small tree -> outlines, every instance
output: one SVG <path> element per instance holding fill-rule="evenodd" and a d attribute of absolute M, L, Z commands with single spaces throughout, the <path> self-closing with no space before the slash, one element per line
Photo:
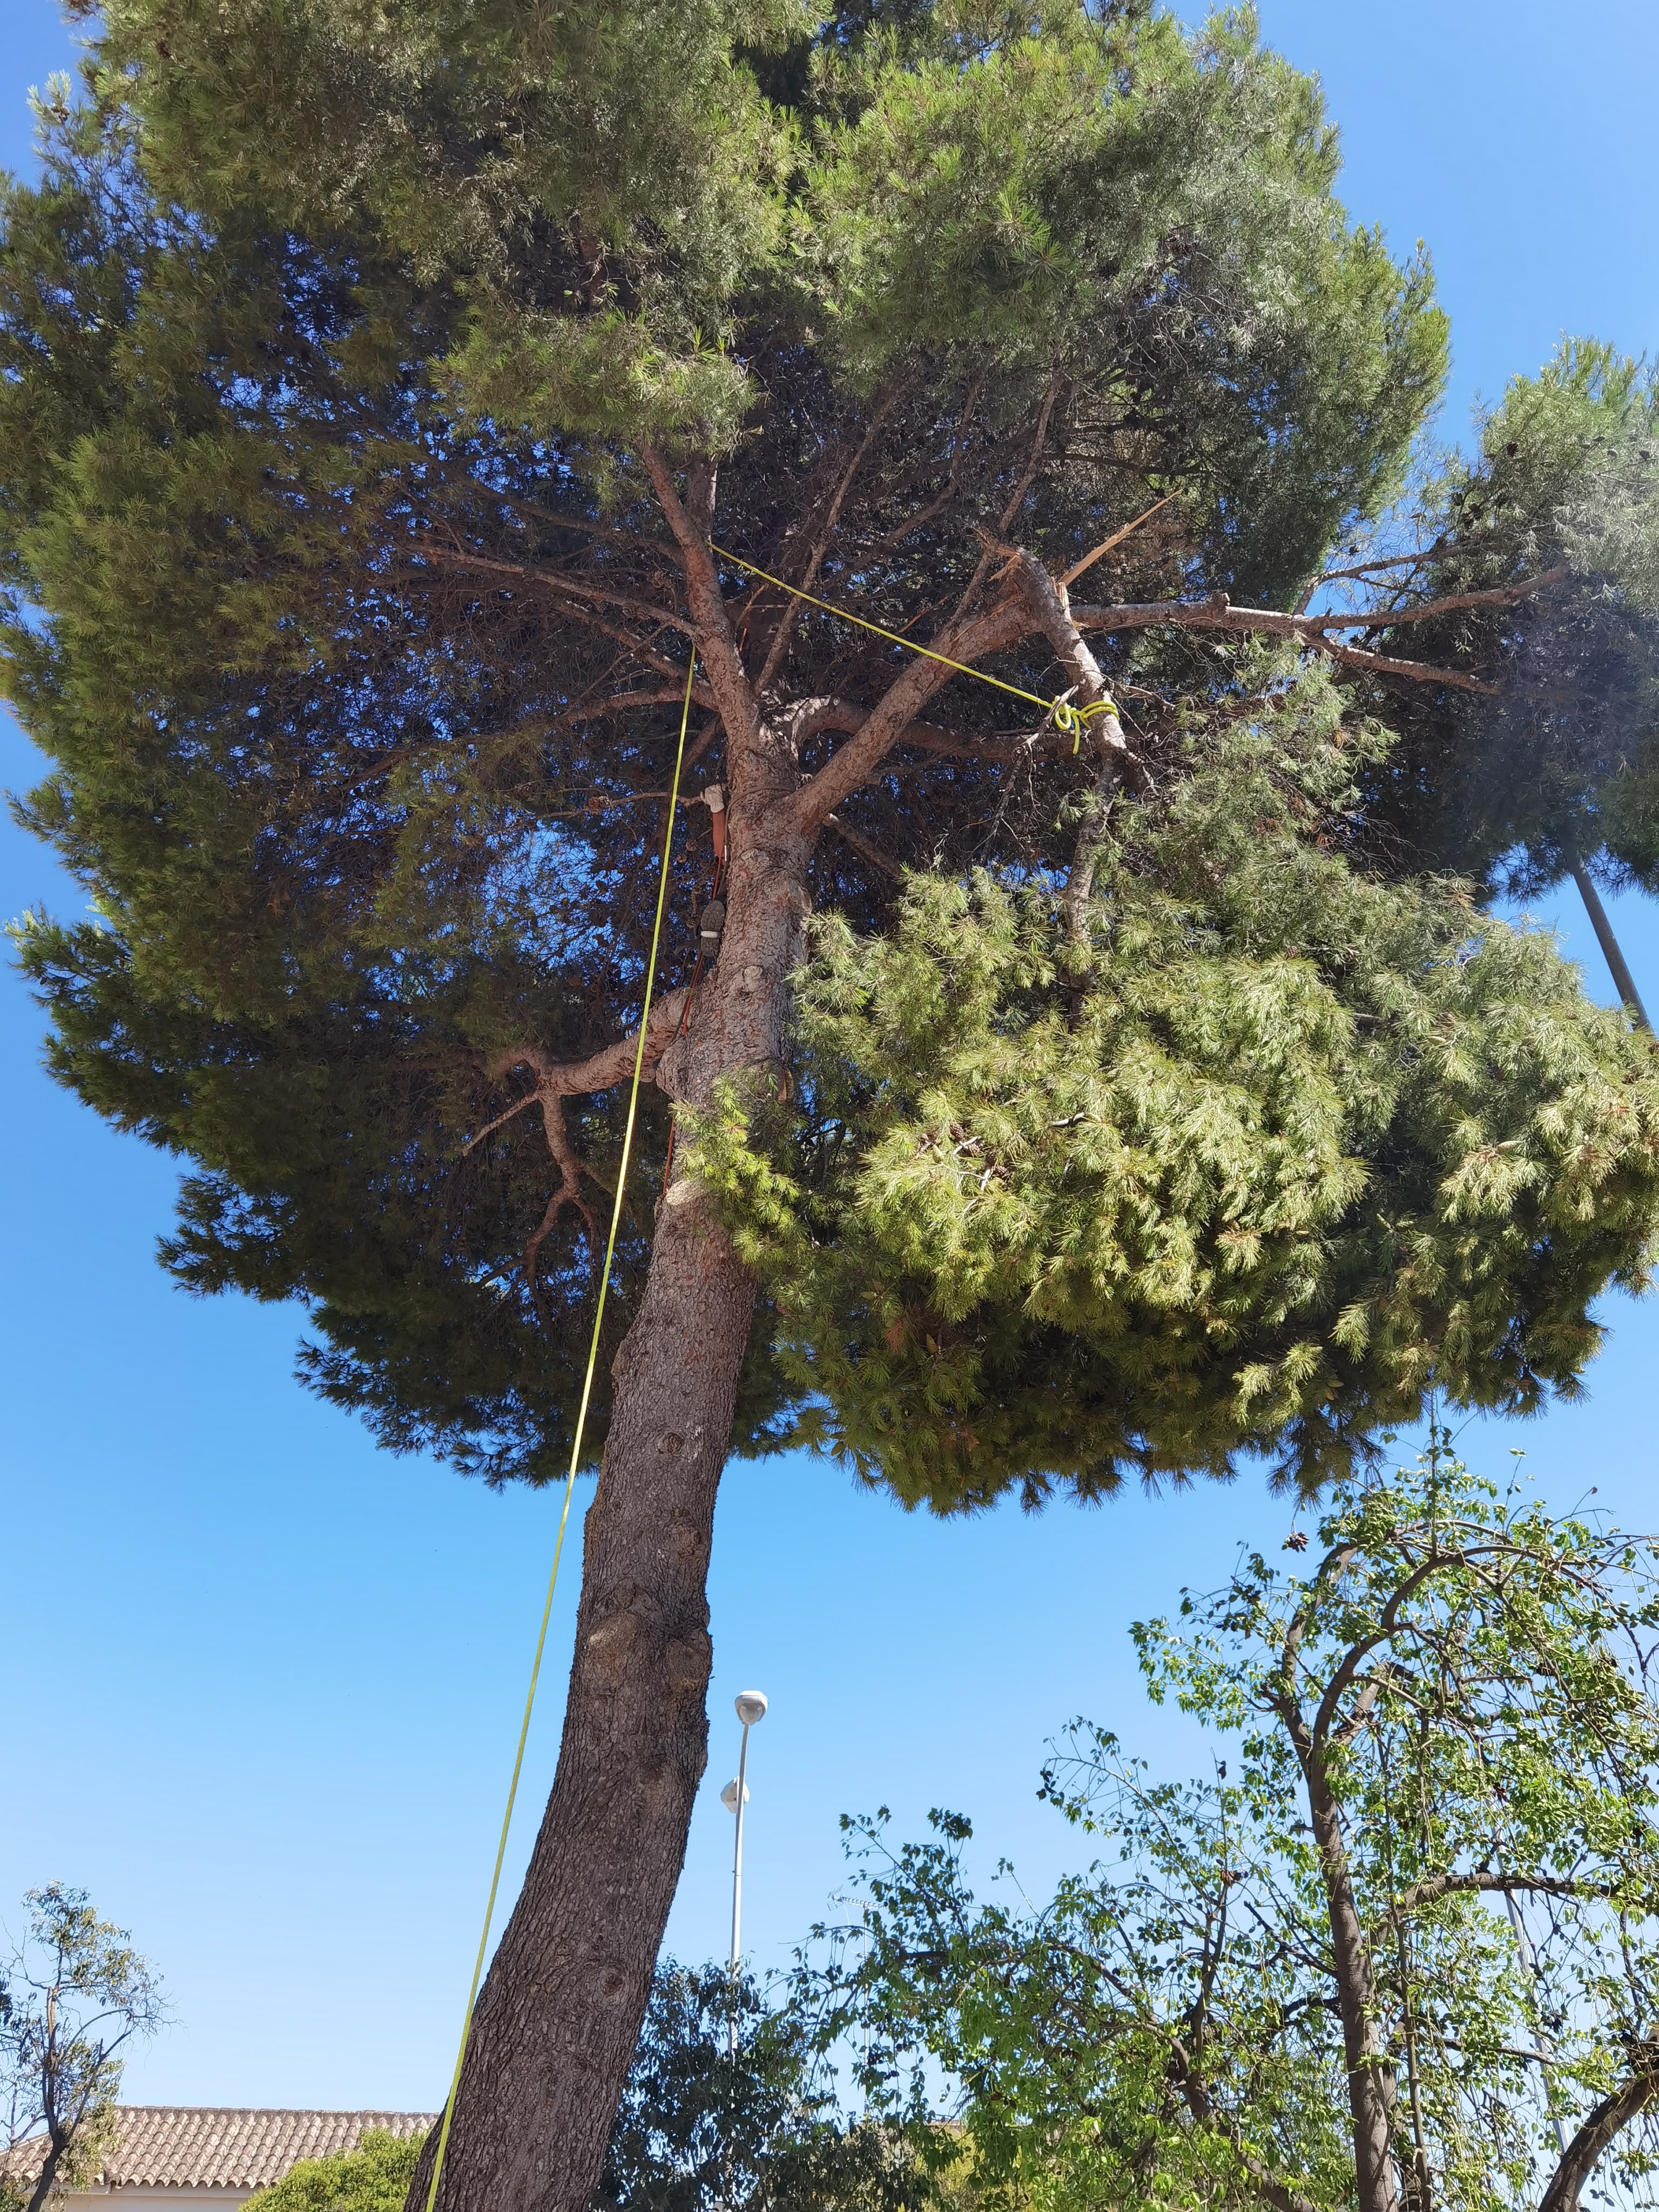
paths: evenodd
<path fill-rule="evenodd" d="M 105 2146 L 125 2063 L 118 2054 L 132 2038 L 152 2035 L 166 2017 L 158 1978 L 147 1960 L 131 1947 L 127 1932 L 98 1918 L 84 1891 L 55 1882 L 27 1893 L 28 1934 L 0 1974 L 0 2096 L 5 2099 L 11 2149 L 44 2133 L 44 2154 L 23 2201 L 28 2212 L 39 2212 L 53 2191 L 85 2177 Z"/>
<path fill-rule="evenodd" d="M 386 2130 L 365 2130 L 354 2149 L 322 2158 L 299 2161 L 280 2181 L 249 2200 L 263 2212 L 400 2212 L 422 2146 L 421 2136 L 398 2136 Z"/>
<path fill-rule="evenodd" d="M 768 2009 L 751 1981 L 736 1982 L 717 1966 L 686 1970 L 668 1960 L 657 1972 L 634 2063 L 608 2145 L 594 2212 L 755 2212 L 785 2204 L 795 2212 L 897 2212 L 918 2196 L 918 2174 L 900 2139 L 871 2124 L 842 2124 L 814 2051 L 808 2021 L 799 2009 Z"/>
<path fill-rule="evenodd" d="M 968 1822 L 936 1813 L 936 1840 L 886 1855 L 878 1822 L 859 1824 L 867 1876 L 860 1945 L 812 1977 L 832 2034 L 855 2020 L 868 2039 L 867 2085 L 922 2114 L 927 2062 L 956 2078 L 980 2187 L 1048 2204 L 1254 2202 L 1280 2211 L 1571 2209 L 1605 2161 L 1628 2181 L 1659 2166 L 1656 2010 L 1659 1716 L 1651 1682 L 1658 1585 L 1646 1547 L 1474 1480 L 1437 1438 L 1417 1477 L 1341 1489 L 1321 1528 L 1322 1555 L 1306 1577 L 1249 1554 L 1224 1590 L 1134 1630 L 1148 1687 L 1239 1744 L 1206 1782 L 1155 1784 L 1108 1733 L 1078 1723 L 1041 1791 L 1113 1851 L 1040 1911 L 974 1903 L 961 1866 Z"/>

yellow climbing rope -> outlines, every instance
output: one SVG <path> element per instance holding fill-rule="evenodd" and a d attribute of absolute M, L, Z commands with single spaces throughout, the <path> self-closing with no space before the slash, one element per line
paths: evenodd
<path fill-rule="evenodd" d="M 434 2212 L 492 1923 L 541 1667 L 596 1370 L 601 1332 L 623 1206 L 642 1074 L 643 1058 L 669 879 L 669 867 L 696 664 L 695 648 L 686 678 L 640 1025 L 614 1202 L 589 1351 L 550 1571 L 478 1949 L 469 1988 L 456 2063 L 445 2106 L 426 2211 Z"/>
<path fill-rule="evenodd" d="M 709 541 L 713 551 L 725 561 L 839 619 L 861 628 L 904 648 L 1040 708 L 1061 732 L 1073 734 L 1075 754 L 1086 723 L 1097 715 L 1118 713 L 1114 702 L 1108 698 L 1078 709 L 1065 696 L 1047 699 L 919 644 L 793 586 Z"/>

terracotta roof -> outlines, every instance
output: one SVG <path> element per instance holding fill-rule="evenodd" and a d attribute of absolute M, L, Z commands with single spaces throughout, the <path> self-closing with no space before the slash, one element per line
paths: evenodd
<path fill-rule="evenodd" d="M 380 2130 L 400 2136 L 425 2133 L 435 2114 L 371 2111 L 332 2112 L 279 2109 L 118 2106 L 114 2146 L 104 2160 L 100 2179 L 106 2184 L 237 2190 L 267 2186 L 282 2179 L 296 2162 L 353 2149 L 365 2130 Z M 46 2138 L 34 2136 L 0 2160 L 0 2172 L 19 2179 L 38 2172 Z"/>

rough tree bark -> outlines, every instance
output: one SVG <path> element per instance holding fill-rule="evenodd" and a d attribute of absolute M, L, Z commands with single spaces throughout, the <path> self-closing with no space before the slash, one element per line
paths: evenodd
<path fill-rule="evenodd" d="M 1304 1629 L 1298 1619 L 1285 1644 L 1280 1686 L 1272 1700 L 1289 1736 L 1303 1779 L 1327 1904 L 1349 2099 L 1358 2212 L 1401 2212 L 1401 2195 L 1393 2154 L 1397 2096 L 1394 2073 L 1376 2033 L 1374 1977 L 1370 1945 L 1355 1898 L 1339 1806 L 1326 1771 L 1340 1697 L 1350 1685 L 1369 1645 L 1351 1650 L 1327 1688 L 1310 1725 L 1293 1689 L 1293 1669 Z M 1358 1711 L 1338 1732 L 1338 1739 L 1358 1723 Z"/>

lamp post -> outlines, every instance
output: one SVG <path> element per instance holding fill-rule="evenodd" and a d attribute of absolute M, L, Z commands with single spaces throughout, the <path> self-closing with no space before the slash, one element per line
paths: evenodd
<path fill-rule="evenodd" d="M 739 1692 L 733 1705 L 743 1728 L 738 1776 L 721 1791 L 721 1801 L 735 1815 L 730 1977 L 734 1989 L 740 1956 L 741 1898 L 744 1811 L 749 1795 L 745 1780 L 748 1740 L 750 1728 L 764 1716 L 769 1707 L 765 1694 L 755 1689 Z M 735 2001 L 729 2019 L 729 2048 L 734 2057 L 738 2036 Z"/>

